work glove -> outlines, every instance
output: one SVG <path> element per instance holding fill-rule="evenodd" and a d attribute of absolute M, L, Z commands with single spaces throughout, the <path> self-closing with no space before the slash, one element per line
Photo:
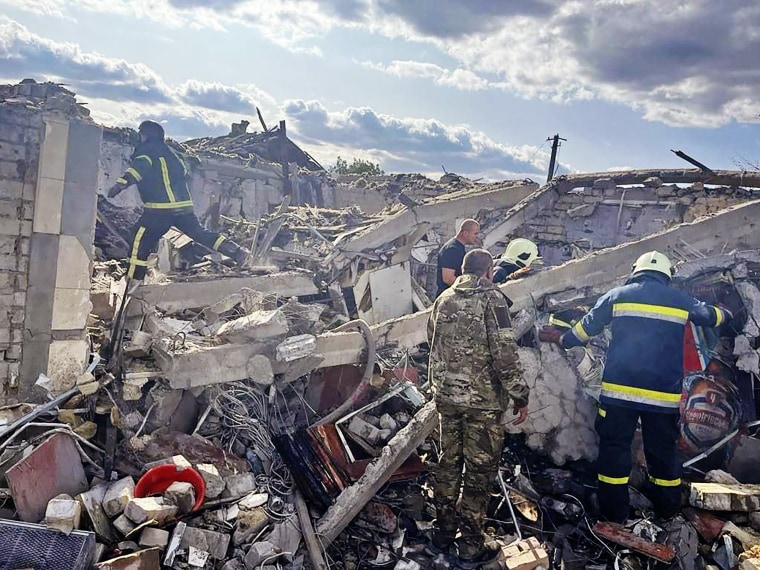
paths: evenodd
<path fill-rule="evenodd" d="M 117 196 L 124 188 L 125 187 L 121 184 L 117 183 L 112 186 L 109 189 L 107 194 L 108 198 L 113 198 Z"/>
<path fill-rule="evenodd" d="M 563 332 L 554 327 L 550 326 L 544 326 L 539 332 L 538 337 L 539 341 L 549 343 L 555 344 L 561 347 L 561 343 Z"/>
<path fill-rule="evenodd" d="M 511 416 L 508 411 L 503 412 L 501 416 L 500 423 L 505 428 L 509 425 L 515 426 L 521 424 L 526 420 L 528 412 L 528 406 L 526 405 L 520 408 L 514 405 Z M 514 416 L 519 416 L 515 419 Z"/>
<path fill-rule="evenodd" d="M 523 267 L 510 274 L 507 278 L 507 280 L 516 280 L 521 278 L 531 271 L 530 267 Z"/>

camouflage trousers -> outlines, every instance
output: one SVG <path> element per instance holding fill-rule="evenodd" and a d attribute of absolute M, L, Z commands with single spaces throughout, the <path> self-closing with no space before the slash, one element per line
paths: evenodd
<path fill-rule="evenodd" d="M 434 542 L 441 548 L 453 542 L 458 530 L 461 534 L 458 540 L 459 554 L 461 558 L 474 558 L 483 551 L 483 533 L 490 486 L 497 474 L 504 438 L 503 429 L 499 422 L 500 412 L 462 408 L 440 402 L 437 406 L 440 420 L 441 454 L 437 467 L 433 470 L 434 482 L 434 498 L 437 519 L 434 528 Z M 461 492 L 458 512 L 457 503 Z"/>

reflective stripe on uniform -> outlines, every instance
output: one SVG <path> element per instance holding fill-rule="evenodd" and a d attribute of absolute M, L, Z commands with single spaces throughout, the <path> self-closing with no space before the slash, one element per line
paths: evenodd
<path fill-rule="evenodd" d="M 168 198 L 170 203 L 175 203 L 176 199 L 173 192 L 169 175 L 168 168 L 166 161 L 164 157 L 159 157 L 159 159 L 162 175 L 163 181 Z"/>
<path fill-rule="evenodd" d="M 146 230 L 145 226 L 140 226 L 136 232 L 132 248 L 131 256 L 129 260 L 128 278 L 133 278 L 136 266 L 147 266 L 147 261 L 141 261 L 137 256 L 140 242 Z"/>
<path fill-rule="evenodd" d="M 626 485 L 629 481 L 629 476 L 621 477 L 611 477 L 600 474 L 598 474 L 598 481 L 613 485 Z"/>
<path fill-rule="evenodd" d="M 213 245 L 213 250 L 217 250 L 226 239 L 226 237 L 222 235 L 218 235 L 220 236 L 218 237 Z"/>
<path fill-rule="evenodd" d="M 689 314 L 687 310 L 664 306 L 639 303 L 615 303 L 613 306 L 613 317 L 637 317 L 661 320 L 675 323 L 684 324 L 688 321 Z"/>
<path fill-rule="evenodd" d="M 573 334 L 582 342 L 584 343 L 591 339 L 590 337 L 583 327 L 580 321 L 571 329 Z"/>
<path fill-rule="evenodd" d="M 159 203 L 151 202 L 143 204 L 143 208 L 158 209 L 171 209 L 187 207 L 192 207 L 193 204 L 191 200 L 186 200 L 188 201 L 175 202 Z"/>
<path fill-rule="evenodd" d="M 127 169 L 125 174 L 131 174 L 135 179 L 138 182 L 142 181 L 143 178 L 137 170 L 131 167 Z"/>
<path fill-rule="evenodd" d="M 129 184 L 129 183 L 125 178 L 121 177 L 117 179 L 117 183 L 122 184 Z"/>
<path fill-rule="evenodd" d="M 667 487 L 673 487 L 680 486 L 681 482 L 680 478 L 670 480 L 654 478 L 655 477 L 650 476 L 649 479 L 650 482 L 658 486 Z"/>
<path fill-rule="evenodd" d="M 569 329 L 573 328 L 572 327 L 572 325 L 558 318 L 553 315 L 549 315 L 549 323 L 552 325 Z"/>
<path fill-rule="evenodd" d="M 724 316 L 722 310 L 717 307 L 713 307 L 716 313 L 716 322 L 715 327 L 720 326 L 724 319 Z"/>
<path fill-rule="evenodd" d="M 602 418 L 606 417 L 607 413 L 605 409 L 599 408 L 598 411 L 599 416 L 604 417 Z"/>
<path fill-rule="evenodd" d="M 610 383 L 603 380 L 602 385 L 601 395 L 609 398 L 667 408 L 678 408 L 681 397 L 681 393 L 670 393 Z"/>
<path fill-rule="evenodd" d="M 152 165 L 152 160 L 150 156 L 146 155 L 140 155 L 135 158 L 135 161 L 141 159 L 143 159 L 147 161 L 149 165 L 153 166 Z"/>

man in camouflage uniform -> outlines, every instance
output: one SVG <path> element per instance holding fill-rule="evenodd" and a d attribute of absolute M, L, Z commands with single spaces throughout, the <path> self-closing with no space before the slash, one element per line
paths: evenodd
<path fill-rule="evenodd" d="M 432 542 L 435 549 L 446 550 L 453 543 L 458 529 L 462 533 L 457 541 L 461 560 L 475 564 L 482 563 L 491 555 L 485 549 L 483 531 L 490 485 L 497 473 L 504 438 L 500 417 L 508 408 L 511 400 L 516 424 L 523 422 L 527 414 L 528 388 L 524 382 L 509 314 L 510 301 L 491 281 L 493 274 L 493 259 L 488 251 L 476 248 L 464 257 L 461 276 L 436 300 L 428 324 L 428 337 L 430 348 L 429 377 L 440 418 L 441 456 L 436 470 L 434 491 L 437 515 Z M 455 510 L 461 487 L 462 492 L 459 513 Z"/>

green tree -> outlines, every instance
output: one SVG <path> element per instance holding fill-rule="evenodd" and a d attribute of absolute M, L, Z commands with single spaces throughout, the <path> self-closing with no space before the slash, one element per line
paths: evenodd
<path fill-rule="evenodd" d="M 363 159 L 355 158 L 354 157 L 350 165 L 346 160 L 339 156 L 336 158 L 336 164 L 330 168 L 330 171 L 339 175 L 356 174 L 364 174 L 372 176 L 379 175 L 384 175 L 385 173 L 380 167 L 379 163 L 374 163 Z"/>

